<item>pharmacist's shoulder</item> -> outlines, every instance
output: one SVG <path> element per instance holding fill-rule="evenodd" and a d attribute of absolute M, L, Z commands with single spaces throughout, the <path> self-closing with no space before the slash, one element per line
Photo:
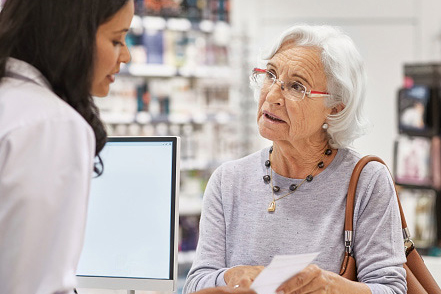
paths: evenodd
<path fill-rule="evenodd" d="M 25 128 L 31 129 L 35 129 L 39 127 L 51 130 L 63 127 L 64 123 L 68 123 L 77 127 L 83 128 L 87 132 L 92 132 L 91 128 L 79 113 L 49 89 L 29 82 L 26 83 L 18 80 L 5 78 L 0 85 L 0 138 L 11 132 Z"/>

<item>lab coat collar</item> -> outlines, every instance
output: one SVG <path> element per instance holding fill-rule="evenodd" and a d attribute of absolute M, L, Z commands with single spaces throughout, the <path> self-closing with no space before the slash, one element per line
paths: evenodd
<path fill-rule="evenodd" d="M 10 75 L 11 77 L 15 77 L 20 79 L 20 77 L 23 79 L 28 80 L 48 89 L 52 90 L 52 87 L 47 79 L 43 76 L 41 72 L 33 66 L 21 60 L 15 58 L 9 57 L 6 63 L 6 76 Z"/>

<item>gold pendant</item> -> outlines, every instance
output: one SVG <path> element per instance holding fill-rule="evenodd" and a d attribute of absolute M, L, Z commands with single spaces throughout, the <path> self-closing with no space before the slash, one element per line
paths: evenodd
<path fill-rule="evenodd" d="M 276 208 L 276 204 L 275 201 L 272 201 L 269 206 L 268 208 L 268 212 L 274 212 Z"/>

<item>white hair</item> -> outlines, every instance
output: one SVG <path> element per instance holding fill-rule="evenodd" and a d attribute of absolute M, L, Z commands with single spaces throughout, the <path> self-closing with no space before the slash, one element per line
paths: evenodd
<path fill-rule="evenodd" d="M 344 104 L 344 109 L 338 113 L 329 115 L 327 121 L 329 126 L 327 130 L 330 146 L 334 148 L 340 148 L 349 147 L 355 139 L 365 134 L 366 127 L 368 123 L 363 114 L 363 105 L 365 97 L 365 91 L 366 77 L 362 59 L 352 40 L 337 28 L 328 26 L 295 25 L 284 31 L 276 40 L 273 46 L 262 55 L 262 59 L 267 61 L 272 58 L 283 44 L 288 41 L 293 41 L 295 46 L 313 47 L 318 49 L 321 53 L 321 59 L 327 79 L 327 90 L 331 95 L 326 98 L 328 107 L 333 107 L 340 104 Z M 251 83 L 255 92 L 255 96 L 260 96 L 260 90 Z"/>

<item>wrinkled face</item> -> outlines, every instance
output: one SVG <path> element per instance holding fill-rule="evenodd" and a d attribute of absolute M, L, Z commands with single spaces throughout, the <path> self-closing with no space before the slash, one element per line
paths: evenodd
<path fill-rule="evenodd" d="M 129 0 L 120 10 L 105 23 L 101 24 L 98 28 L 96 36 L 96 58 L 94 62 L 94 71 L 91 94 L 94 96 L 102 97 L 108 94 L 110 84 L 114 82 L 115 78 L 115 74 L 119 72 L 121 62 L 126 63 L 130 61 L 130 54 L 125 43 L 125 38 L 134 14 L 134 4 L 133 0 Z"/>
<path fill-rule="evenodd" d="M 260 96 L 257 119 L 259 131 L 262 136 L 272 141 L 284 141 L 310 143 L 323 141 L 327 138 L 322 126 L 326 119 L 327 115 L 331 113 L 331 109 L 326 107 L 324 96 L 312 98 L 305 96 L 303 100 L 295 101 L 285 99 L 281 90 L 280 83 L 276 83 L 267 89 L 262 88 Z M 299 47 L 290 42 L 286 42 L 269 61 L 267 65 L 267 70 L 271 71 L 279 79 L 285 82 L 292 81 L 296 81 L 306 86 L 307 91 L 313 90 L 316 91 L 327 92 L 327 82 L 322 63 L 320 59 L 320 52 L 316 49 L 312 47 Z"/>

